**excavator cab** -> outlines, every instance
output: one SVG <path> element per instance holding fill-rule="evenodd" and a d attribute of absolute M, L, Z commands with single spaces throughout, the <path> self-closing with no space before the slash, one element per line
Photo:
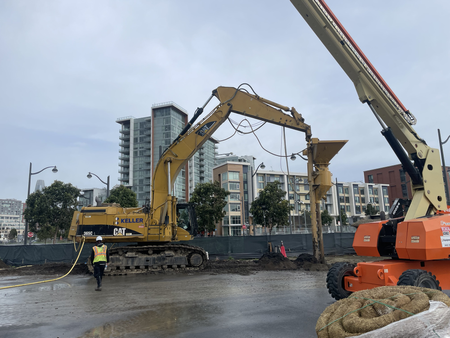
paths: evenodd
<path fill-rule="evenodd" d="M 192 203 L 177 203 L 177 226 L 187 231 L 194 237 L 198 234 L 198 227 L 197 218 L 196 214 L 195 209 Z"/>

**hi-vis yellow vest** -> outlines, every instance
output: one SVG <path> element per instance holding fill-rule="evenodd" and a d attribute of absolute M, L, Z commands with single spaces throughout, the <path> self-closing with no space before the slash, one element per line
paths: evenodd
<path fill-rule="evenodd" d="M 93 263 L 102 262 L 106 262 L 107 260 L 106 254 L 107 250 L 107 246 L 105 245 L 104 245 L 100 247 L 96 246 L 93 247 L 94 253 L 94 258 Z"/>

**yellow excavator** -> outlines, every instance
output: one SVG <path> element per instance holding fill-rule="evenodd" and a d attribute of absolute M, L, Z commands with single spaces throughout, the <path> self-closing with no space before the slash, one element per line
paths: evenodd
<path fill-rule="evenodd" d="M 308 143 L 311 138 L 311 127 L 304 123 L 303 117 L 295 109 L 284 106 L 258 96 L 248 84 L 252 94 L 241 85 L 237 88 L 229 87 L 217 87 L 202 108 L 197 109 L 194 115 L 185 128 L 161 156 L 153 174 L 150 205 L 138 208 L 123 208 L 118 205 L 108 205 L 97 207 L 83 207 L 80 212 L 75 212 L 69 232 L 68 239 L 81 242 L 84 237 L 86 242 L 95 243 L 96 237 L 101 235 L 105 243 L 127 243 L 131 244 L 110 249 L 110 261 L 106 274 L 115 275 L 150 271 L 170 268 L 175 269 L 201 269 L 207 260 L 207 253 L 201 248 L 183 243 L 192 239 L 196 222 L 189 205 L 183 204 L 185 211 L 191 215 L 191 228 L 177 226 L 177 216 L 181 212 L 179 203 L 177 211 L 177 199 L 173 194 L 174 181 L 186 163 L 229 116 L 231 112 L 303 132 Z M 194 125 L 206 106 L 215 97 L 221 102 L 205 117 L 198 124 Z"/>

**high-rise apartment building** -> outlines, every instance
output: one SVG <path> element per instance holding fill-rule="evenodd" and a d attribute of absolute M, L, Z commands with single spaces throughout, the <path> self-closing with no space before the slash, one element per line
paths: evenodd
<path fill-rule="evenodd" d="M 150 199 L 152 175 L 161 156 L 188 123 L 188 114 L 184 109 L 173 102 L 152 105 L 151 116 L 140 118 L 129 117 L 119 118 L 116 122 L 121 125 L 120 133 L 119 178 L 120 184 L 128 186 L 136 193 L 139 205 L 144 205 L 146 201 Z M 196 183 L 204 181 L 210 181 L 212 177 L 212 169 L 208 172 L 213 162 L 215 150 L 215 141 L 208 140 L 194 156 L 189 165 L 191 169 L 188 174 L 188 163 L 181 171 L 174 184 L 173 194 L 181 201 L 187 201 Z"/>
<path fill-rule="evenodd" d="M 189 196 L 191 196 L 195 188 L 198 183 L 204 183 L 213 182 L 213 169 L 215 162 L 215 158 L 217 146 L 217 141 L 213 138 L 209 138 L 199 149 L 195 154 L 189 161 L 188 174 L 189 172 Z"/>

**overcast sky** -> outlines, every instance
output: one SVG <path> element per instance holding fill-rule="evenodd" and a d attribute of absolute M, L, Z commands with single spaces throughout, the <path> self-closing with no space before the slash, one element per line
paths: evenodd
<path fill-rule="evenodd" d="M 0 198 L 26 199 L 29 163 L 33 163 L 33 172 L 54 164 L 60 170 L 54 175 L 50 169 L 32 177 L 32 192 L 37 179 L 43 179 L 48 186 L 56 179 L 82 188 L 105 187 L 95 177 L 88 181 L 86 175 L 90 170 L 105 180 L 110 174 L 112 186 L 118 183 L 119 131 L 118 118 L 128 116 L 141 117 L 150 115 L 152 104 L 173 101 L 187 110 L 190 118 L 197 107 L 203 105 L 213 89 L 219 86 L 237 86 L 245 82 L 250 84 L 260 96 L 297 109 L 312 128 L 313 136 L 323 140 L 349 139 L 348 143 L 333 160 L 330 169 L 338 181 L 363 181 L 363 171 L 399 163 L 380 133 L 380 127 L 367 106 L 360 103 L 352 83 L 304 21 L 289 0 L 239 0 L 217 1 L 206 0 L 88 1 L 38 1 L 4 0 L 0 3 L 0 108 L 2 120 L 1 137 Z M 327 3 L 402 102 L 418 119 L 415 130 L 431 147 L 439 148 L 437 129 L 440 128 L 444 139 L 450 134 L 448 99 L 450 88 L 450 47 L 447 24 L 450 12 L 450 2 L 445 0 L 418 1 L 414 0 L 328 0 Z M 253 135 L 235 136 L 219 145 L 219 153 L 232 152 L 239 155 L 254 155 L 257 165 L 263 160 L 269 170 L 286 170 L 285 161 L 264 151 Z M 277 154 L 283 153 L 282 128 L 266 124 L 257 134 L 265 148 Z M 301 151 L 306 145 L 303 133 L 287 131 L 288 153 Z M 234 133 L 229 123 L 224 123 L 214 136 L 219 141 Z M 306 173 L 306 161 L 289 161 L 289 171 Z M 444 154 L 450 164 L 450 142 L 444 145 Z M 241 122 L 242 116 L 231 115 L 234 121 Z M 210 103 L 207 112 L 215 106 Z"/>

